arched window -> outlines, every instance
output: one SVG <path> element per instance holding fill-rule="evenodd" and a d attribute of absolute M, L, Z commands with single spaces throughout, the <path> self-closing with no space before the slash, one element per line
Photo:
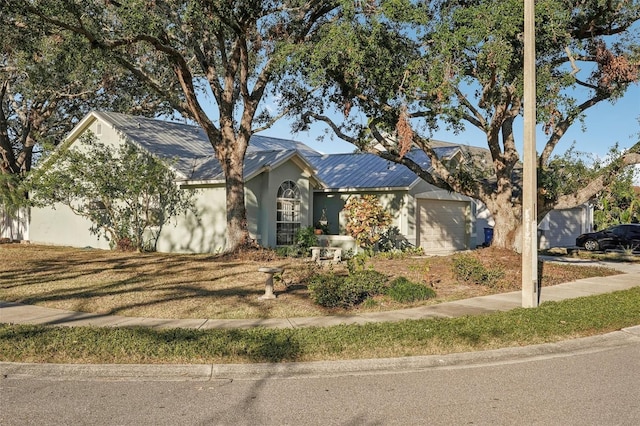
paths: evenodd
<path fill-rule="evenodd" d="M 297 185 L 292 181 L 284 181 L 278 189 L 277 198 L 276 233 L 276 245 L 293 245 L 295 233 L 300 229 L 300 191 Z"/>

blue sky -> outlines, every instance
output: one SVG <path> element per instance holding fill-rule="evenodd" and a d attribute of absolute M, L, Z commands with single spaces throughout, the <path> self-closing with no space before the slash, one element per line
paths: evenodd
<path fill-rule="evenodd" d="M 555 150 L 553 154 L 560 154 L 566 151 L 574 141 L 578 151 L 594 154 L 599 157 L 604 157 L 612 146 L 617 143 L 622 148 L 628 148 L 640 139 L 640 84 L 633 84 L 625 95 L 614 104 L 603 102 L 589 109 L 586 114 L 584 132 L 580 123 L 574 123 Z M 352 152 L 355 147 L 335 137 L 331 138 L 327 135 L 323 141 L 317 141 L 318 137 L 324 134 L 327 126 L 321 123 L 314 123 L 308 132 L 292 133 L 289 121 L 281 120 L 271 128 L 261 133 L 261 135 L 292 139 L 300 141 L 323 153 L 339 153 Z M 464 132 L 456 135 L 452 132 L 443 129 L 434 134 L 435 139 L 451 142 L 486 147 L 484 136 L 481 132 L 474 128 L 469 128 Z M 536 139 L 538 151 L 543 148 L 546 138 L 539 125 Z M 522 144 L 522 120 L 517 123 L 516 132 L 520 151 Z"/>

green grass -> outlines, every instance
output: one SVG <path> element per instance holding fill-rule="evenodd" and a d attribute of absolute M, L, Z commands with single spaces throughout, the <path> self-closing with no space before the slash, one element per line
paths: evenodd
<path fill-rule="evenodd" d="M 83 327 L 73 328 L 44 326 L 0 324 L 0 360 L 18 362 L 87 363 L 226 363 L 281 362 L 386 357 L 453 353 L 550 342 L 613 331 L 621 328 L 640 324 L 640 287 L 624 291 L 557 302 L 548 302 L 535 309 L 522 309 L 471 317 L 341 326 L 324 328 L 224 330 L 189 330 L 183 329 L 157 330 L 145 328 L 97 328 Z"/>

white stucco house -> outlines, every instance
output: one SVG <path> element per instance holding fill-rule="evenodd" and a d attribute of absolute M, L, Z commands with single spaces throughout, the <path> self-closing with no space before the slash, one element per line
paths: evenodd
<path fill-rule="evenodd" d="M 330 245 L 354 248 L 354 240 L 344 234 L 345 221 L 341 211 L 348 198 L 365 194 L 376 194 L 393 215 L 393 224 L 408 243 L 422 247 L 426 253 L 437 253 L 474 248 L 484 241 L 483 228 L 492 224 L 479 202 L 460 195 L 448 193 L 423 181 L 404 166 L 389 162 L 373 154 L 321 154 L 301 142 L 255 135 L 251 139 L 244 165 L 245 191 L 249 233 L 259 244 L 268 247 L 290 244 L 296 229 L 316 224 L 324 212 L 328 221 L 329 235 L 321 237 L 330 240 Z M 197 190 L 196 215 L 190 213 L 179 217 L 164 226 L 157 240 L 157 250 L 163 252 L 217 252 L 224 246 L 226 221 L 224 176 L 210 144 L 201 127 L 109 112 L 91 112 L 69 134 L 65 143 L 74 144 L 88 131 L 105 144 L 132 143 L 160 158 L 170 159 L 182 190 Z M 31 209 L 27 231 L 23 229 L 22 238 L 37 243 L 84 247 L 109 248 L 108 242 L 89 233 L 89 223 L 63 206 Z M 587 230 L 589 217 L 581 212 L 569 212 L 565 215 L 554 215 L 548 222 L 546 241 L 553 246 L 560 241 L 572 246 L 576 234 Z M 435 149 L 440 157 L 454 160 L 460 153 L 460 146 L 445 145 Z M 430 161 L 422 151 L 414 151 L 414 159 L 428 167 Z M 580 223 L 569 229 L 564 224 L 574 224 L 578 218 Z M 555 228 L 561 229 L 560 236 L 556 236 Z"/>

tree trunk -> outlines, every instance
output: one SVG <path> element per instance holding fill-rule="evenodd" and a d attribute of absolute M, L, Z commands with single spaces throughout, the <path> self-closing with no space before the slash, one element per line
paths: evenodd
<path fill-rule="evenodd" d="M 246 149 L 241 149 L 237 146 L 232 149 L 225 150 L 226 155 L 223 161 L 221 161 L 226 180 L 226 219 L 227 217 L 225 252 L 233 252 L 250 244 L 250 239 L 247 226 L 247 216 L 245 203 L 243 169 L 244 157 Z"/>
<path fill-rule="evenodd" d="M 521 247 L 522 247 L 520 239 L 521 231 L 521 222 L 511 211 L 511 209 L 505 209 L 493 213 L 493 217 L 495 222 L 493 230 L 493 235 L 492 246 L 514 250 L 517 252 L 521 252 Z"/>
<path fill-rule="evenodd" d="M 491 201 L 492 202 L 484 202 L 491 213 L 495 223 L 493 229 L 493 237 L 491 245 L 497 247 L 512 250 L 521 253 L 522 249 L 521 232 L 522 232 L 521 213 L 519 210 L 519 206 L 513 207 L 509 204 Z"/>

